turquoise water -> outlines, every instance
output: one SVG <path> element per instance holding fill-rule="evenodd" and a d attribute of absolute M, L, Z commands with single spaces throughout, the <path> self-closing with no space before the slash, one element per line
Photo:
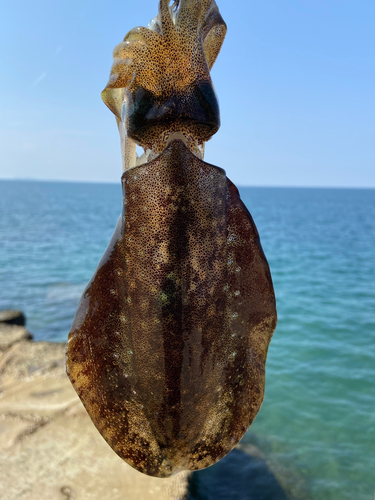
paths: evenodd
<path fill-rule="evenodd" d="M 293 483 L 297 473 L 313 500 L 374 500 L 375 485 L 375 190 L 241 188 L 241 193 L 257 224 L 273 276 L 278 305 L 279 321 L 269 352 L 265 403 L 244 442 L 256 442 L 265 452 L 269 461 L 286 471 L 286 479 Z M 92 274 L 109 240 L 121 209 L 121 190 L 119 185 L 0 181 L 0 308 L 21 308 L 27 313 L 29 328 L 38 340 L 65 340 L 81 293 Z"/>

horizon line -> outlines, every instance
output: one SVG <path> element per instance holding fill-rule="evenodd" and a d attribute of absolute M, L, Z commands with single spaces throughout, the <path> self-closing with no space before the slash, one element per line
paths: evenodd
<path fill-rule="evenodd" d="M 252 188 L 291 189 L 346 189 L 369 190 L 374 190 L 375 186 L 335 186 L 331 185 L 327 186 L 319 185 L 270 185 L 258 184 L 254 185 L 244 184 L 236 184 L 237 187 L 241 188 L 248 187 Z M 95 184 L 110 184 L 114 185 L 121 184 L 121 178 L 120 181 L 80 180 L 59 179 L 31 178 L 0 178 L 0 181 L 23 182 L 35 182 L 58 183 Z"/>

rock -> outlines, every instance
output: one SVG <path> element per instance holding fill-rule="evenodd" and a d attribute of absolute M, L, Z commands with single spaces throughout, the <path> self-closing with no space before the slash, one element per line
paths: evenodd
<path fill-rule="evenodd" d="M 65 343 L 35 342 L 22 342 L 12 345 L 0 358 L 0 387 L 24 380 L 29 380 L 33 377 L 47 374 L 49 378 L 66 377 L 65 372 Z"/>
<path fill-rule="evenodd" d="M 22 341 L 29 340 L 33 338 L 30 332 L 23 326 L 19 326 L 15 324 L 1 323 L 0 321 L 0 352 L 5 351 L 15 344 Z"/>
<path fill-rule="evenodd" d="M 0 323 L 4 323 L 8 324 L 21 326 L 25 326 L 26 322 L 26 318 L 23 312 L 22 311 L 14 310 L 0 310 Z"/>
<path fill-rule="evenodd" d="M 76 393 L 71 385 L 67 383 L 66 379 L 60 379 L 45 377 L 36 377 L 29 381 L 20 383 L 12 386 L 10 390 L 5 390 L 0 399 L 0 415 L 16 415 L 23 418 L 33 418 L 36 416 L 51 421 L 55 418 L 69 409 L 74 404 L 78 402 Z"/>
<path fill-rule="evenodd" d="M 6 414 L 0 414 L 0 450 L 6 450 L 14 445 L 23 433 L 27 432 L 31 424 L 29 420 L 22 418 L 18 415 Z"/>

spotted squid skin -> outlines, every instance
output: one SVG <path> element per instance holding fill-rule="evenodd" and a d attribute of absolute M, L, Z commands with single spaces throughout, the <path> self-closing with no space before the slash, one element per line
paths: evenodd
<path fill-rule="evenodd" d="M 126 129 L 127 139 L 131 139 L 144 148 L 159 154 L 165 149 L 170 133 L 182 133 L 191 151 L 208 140 L 218 131 L 220 124 L 220 116 L 218 102 L 212 82 L 210 72 L 219 53 L 227 30 L 225 23 L 214 0 L 181 0 L 175 3 L 178 8 L 174 16 L 167 0 L 160 0 L 158 14 L 152 29 L 141 27 L 131 29 L 122 42 L 115 47 L 113 54 L 114 58 L 109 80 L 102 94 L 102 99 L 115 116 L 118 123 L 123 122 Z"/>
<path fill-rule="evenodd" d="M 267 349 L 276 324 L 275 298 L 269 268 L 261 246 L 257 229 L 236 188 L 221 169 L 200 160 L 179 140 L 175 140 L 155 160 L 125 172 L 123 176 L 124 210 L 108 248 L 82 298 L 69 335 L 67 350 L 67 371 L 71 381 L 98 430 L 117 454 L 137 470 L 152 476 L 167 477 L 182 470 L 197 470 L 210 466 L 226 455 L 241 438 L 257 414 L 263 400 Z"/>

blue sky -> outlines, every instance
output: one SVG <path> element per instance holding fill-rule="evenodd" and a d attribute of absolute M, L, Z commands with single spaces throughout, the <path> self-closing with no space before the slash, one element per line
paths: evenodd
<path fill-rule="evenodd" d="M 205 160 L 226 169 L 228 176 L 239 185 L 284 186 L 375 187 L 375 0 L 269 0 L 241 2 L 218 0 L 218 6 L 228 26 L 228 34 L 212 74 L 220 104 L 222 127 L 206 147 Z M 119 182 L 121 171 L 120 145 L 114 118 L 101 100 L 100 93 L 106 84 L 112 60 L 112 51 L 130 29 L 138 25 L 146 25 L 157 12 L 157 0 L 127 1 L 21 1 L 2 3 L 0 25 L 0 178 L 28 178 Z"/>

